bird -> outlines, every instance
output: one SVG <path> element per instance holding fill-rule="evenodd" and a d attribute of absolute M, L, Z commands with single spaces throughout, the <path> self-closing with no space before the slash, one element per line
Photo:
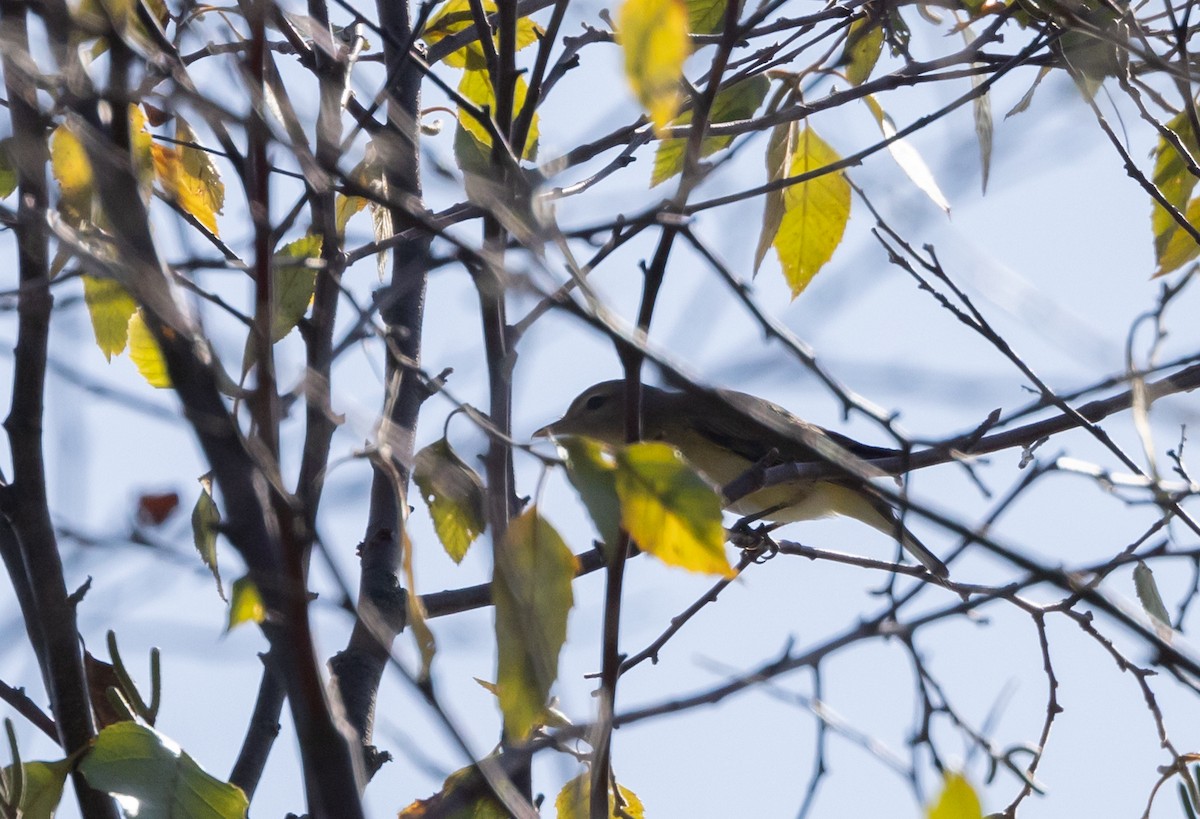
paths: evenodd
<path fill-rule="evenodd" d="M 898 450 L 867 445 L 805 421 L 770 401 L 734 390 L 688 393 L 642 385 L 642 440 L 663 442 L 675 448 L 692 466 L 718 487 L 724 487 L 757 465 L 827 461 L 847 466 L 846 452 L 864 461 L 901 456 Z M 799 479 L 760 489 L 725 506 L 730 512 L 780 524 L 844 514 L 899 539 L 902 546 L 932 574 L 942 579 L 949 575 L 946 565 L 901 524 L 892 505 L 864 478 L 848 476 L 844 478 Z M 590 386 L 573 399 L 563 417 L 534 432 L 534 437 L 586 436 L 615 447 L 625 444 L 625 380 L 610 380 Z"/>

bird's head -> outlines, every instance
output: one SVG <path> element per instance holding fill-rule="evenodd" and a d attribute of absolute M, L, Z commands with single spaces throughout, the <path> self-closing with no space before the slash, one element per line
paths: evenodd
<path fill-rule="evenodd" d="M 613 380 L 596 384 L 586 389 L 573 400 L 562 418 L 533 432 L 533 437 L 544 437 L 568 435 L 584 435 L 616 446 L 624 442 L 625 385 L 623 380 Z"/>

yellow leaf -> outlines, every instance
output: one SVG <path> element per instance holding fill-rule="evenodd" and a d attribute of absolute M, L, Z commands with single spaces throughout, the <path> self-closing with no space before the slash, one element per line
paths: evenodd
<path fill-rule="evenodd" d="M 138 105 L 130 104 L 128 109 L 132 157 L 139 181 L 148 186 L 152 183 L 154 172 L 154 164 L 151 147 L 153 141 L 152 137 L 146 129 L 147 122 L 145 114 Z"/>
<path fill-rule="evenodd" d="M 140 309 L 130 317 L 128 324 L 129 354 L 138 371 L 149 384 L 156 388 L 168 388 L 172 386 L 165 362 L 157 342 L 145 322 Z"/>
<path fill-rule="evenodd" d="M 399 812 L 398 819 L 428 819 L 434 817 L 445 819 L 508 819 L 511 814 L 495 799 L 490 790 L 481 780 L 481 775 L 477 767 L 469 766 L 453 772 L 445 781 L 440 791 L 427 799 L 417 800 Z M 467 801 L 459 798 L 456 790 L 468 789 L 479 795 Z M 456 808 L 452 813 L 446 801 L 455 799 Z"/>
<path fill-rule="evenodd" d="M 691 467 L 673 447 L 661 442 L 643 442 L 630 445 L 617 452 L 616 489 L 621 505 L 621 525 L 641 548 L 668 564 L 699 572 L 731 577 L 735 574 L 725 554 L 720 497 L 710 484 Z"/>
<path fill-rule="evenodd" d="M 1155 153 L 1155 166 L 1152 181 L 1168 202 L 1186 214 L 1188 221 L 1194 225 L 1200 224 L 1196 201 L 1189 204 L 1189 199 L 1198 179 L 1188 169 L 1186 160 L 1166 138 L 1160 137 Z M 1177 269 L 1197 255 L 1196 242 L 1177 225 L 1173 217 L 1157 201 L 1153 201 L 1151 219 L 1157 265 L 1155 276 L 1160 276 Z M 1193 160 L 1200 161 L 1200 143 L 1190 124 L 1190 119 L 1185 112 L 1178 115 L 1167 124 Z"/>
<path fill-rule="evenodd" d="M 216 214 L 223 210 L 225 189 L 210 155 L 197 147 L 192 147 L 196 142 L 196 136 L 182 118 L 177 118 L 176 139 L 181 143 L 174 148 L 157 145 L 150 146 L 156 174 L 166 192 L 175 198 L 179 206 L 192 216 L 214 235 L 219 235 Z"/>
<path fill-rule="evenodd" d="M 84 296 L 98 346 L 109 361 L 114 354 L 120 354 L 126 347 L 131 316 L 137 311 L 137 304 L 129 294 L 114 280 L 83 275 Z"/>
<path fill-rule="evenodd" d="M 846 65 L 846 76 L 852 85 L 859 86 L 868 79 L 881 53 L 884 39 L 883 26 L 877 21 L 868 17 L 859 19 L 852 23 L 849 29 L 841 61 Z"/>
<path fill-rule="evenodd" d="M 556 819 L 589 819 L 590 784 L 591 772 L 585 772 L 565 784 L 555 800 Z M 610 816 L 614 819 L 644 819 L 645 811 L 643 804 L 635 793 L 618 783 L 616 787 L 622 803 L 617 806 L 610 779 L 609 792 Z"/>
<path fill-rule="evenodd" d="M 83 146 L 78 137 L 65 125 L 59 125 L 53 132 L 50 139 L 51 171 L 59 186 L 61 199 L 76 214 L 89 215 L 93 181 L 92 169 Z"/>
<path fill-rule="evenodd" d="M 980 801 L 971 785 L 960 773 L 947 773 L 943 791 L 936 803 L 928 808 L 928 819 L 982 819 L 983 814 Z"/>
<path fill-rule="evenodd" d="M 446 439 L 442 439 L 425 447 L 416 454 L 412 476 L 429 508 L 438 537 L 449 556 L 457 563 L 461 562 L 472 542 L 485 530 L 486 522 L 484 511 L 484 486 L 480 476 L 458 457 Z"/>
<path fill-rule="evenodd" d="M 722 89 L 715 97 L 708 118 L 711 124 L 731 122 L 751 118 L 760 105 L 768 92 L 770 83 L 765 76 L 758 75 Z M 666 139 L 661 141 L 656 152 L 651 182 L 652 187 L 681 172 L 683 168 L 687 139 Z M 733 140 L 732 136 L 705 137 L 701 143 L 700 157 L 707 157 L 728 146 Z M 694 113 L 690 108 L 673 121 L 672 125 L 686 125 L 692 122 Z"/>
<path fill-rule="evenodd" d="M 626 76 L 637 99 L 648 112 L 657 134 L 661 134 L 678 112 L 681 99 L 680 83 L 684 64 L 690 50 L 688 35 L 688 11 L 681 0 L 625 0 L 619 11 L 616 23 L 617 38 L 624 51 Z"/>
<path fill-rule="evenodd" d="M 496 102 L 492 85 L 487 70 L 468 70 L 464 72 L 458 88 L 460 94 L 478 107 L 486 109 L 494 120 Z M 489 151 L 493 143 L 489 130 L 473 116 L 465 112 L 460 108 L 458 112 L 458 123 L 481 145 Z M 534 112 L 523 153 L 523 159 L 536 159 L 537 143 L 539 132 L 539 116 Z M 523 77 L 517 76 L 514 88 L 514 97 L 513 106 L 514 112 L 519 112 L 524 105 L 527 93 L 527 84 Z"/>
<path fill-rule="evenodd" d="M 1155 209 L 1163 213 L 1170 222 L 1161 234 L 1156 234 L 1157 267 L 1153 277 L 1159 277 L 1178 269 L 1188 262 L 1200 255 L 1200 246 L 1191 234 L 1178 225 L 1156 202 Z M 1188 222 L 1200 230 L 1200 197 L 1188 204 L 1185 216 Z"/>
<path fill-rule="evenodd" d="M 840 170 L 785 188 L 783 200 L 784 211 L 774 242 L 785 276 L 795 299 L 829 260 L 842 239 L 850 214 L 851 188 Z M 809 127 L 805 126 L 797 136 L 791 155 L 788 176 L 793 177 L 819 170 L 839 160 L 838 154 Z"/>
<path fill-rule="evenodd" d="M 448 0 L 428 21 L 420 36 L 430 47 L 443 39 L 473 26 L 475 22 L 469 0 Z M 449 54 L 443 60 L 447 65 L 475 70 L 487 68 L 483 49 L 479 42 L 475 41 L 467 46 Z M 517 21 L 516 48 L 520 50 L 538 41 L 542 29 L 530 19 L 523 17 Z M 487 16 L 498 10 L 494 0 L 483 0 L 482 9 Z M 493 36 L 498 48 L 499 33 Z"/>
<path fill-rule="evenodd" d="M 498 656 L 497 683 L 506 736 L 515 742 L 524 739 L 543 718 L 546 712 L 550 688 L 557 677 L 559 653 L 566 638 L 567 618 L 573 602 L 572 582 L 577 571 L 577 560 L 552 526 L 540 517 L 536 505 L 511 521 L 504 543 L 496 553 L 492 587 L 495 612 Z"/>
<path fill-rule="evenodd" d="M 266 617 L 265 605 L 257 588 L 249 576 L 243 576 L 234 582 L 231 590 L 230 603 L 227 631 L 231 630 L 237 626 L 247 622 L 260 623 L 264 621 Z"/>
<path fill-rule="evenodd" d="M 889 153 L 913 183 L 948 215 L 951 207 L 929 168 L 915 147 L 904 138 L 892 141 L 888 146 Z M 881 132 L 885 138 L 892 138 L 897 132 L 894 122 L 872 95 L 867 95 L 863 98 L 880 128 Z"/>

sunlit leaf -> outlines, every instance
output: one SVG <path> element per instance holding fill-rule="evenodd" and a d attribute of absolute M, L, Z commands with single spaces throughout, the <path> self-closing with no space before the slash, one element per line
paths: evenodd
<path fill-rule="evenodd" d="M 486 109 L 494 120 L 496 102 L 494 92 L 488 72 L 484 70 L 468 70 L 463 75 L 458 88 L 460 94 L 481 109 Z M 458 122 L 479 144 L 490 150 L 493 143 L 492 137 L 487 128 L 473 116 L 461 109 L 458 112 Z M 539 115 L 535 112 L 531 122 L 523 154 L 524 159 L 535 159 L 537 153 L 538 127 Z M 520 111 L 526 102 L 527 84 L 523 77 L 517 76 L 514 88 L 513 111 Z"/>
<path fill-rule="evenodd" d="M 1200 212 L 1196 202 L 1188 202 L 1198 179 L 1189 169 L 1200 157 L 1200 145 L 1188 114 L 1184 111 L 1165 124 L 1191 159 L 1191 164 L 1169 140 L 1160 136 L 1155 152 L 1155 164 L 1152 182 L 1165 199 L 1177 209 L 1184 213 L 1191 224 L 1200 226 Z M 1151 219 L 1157 265 L 1155 275 L 1160 276 L 1175 270 L 1195 257 L 1200 251 L 1194 239 L 1178 225 L 1170 213 L 1158 201 L 1153 201 Z"/>
<path fill-rule="evenodd" d="M 166 364 L 157 341 L 146 324 L 140 310 L 130 317 L 128 323 L 129 352 L 130 358 L 143 378 L 154 388 L 168 388 L 172 386 Z"/>
<path fill-rule="evenodd" d="M 540 721 L 546 711 L 550 688 L 557 677 L 559 652 L 566 639 L 567 617 L 573 603 L 572 581 L 577 571 L 577 560 L 552 526 L 540 516 L 536 506 L 532 506 L 510 522 L 506 538 L 496 553 L 492 588 L 495 611 L 498 659 L 497 682 L 506 735 L 511 740 L 523 740 Z"/>
<path fill-rule="evenodd" d="M 616 20 L 616 35 L 624 51 L 626 76 L 637 99 L 648 113 L 657 134 L 661 132 L 677 114 L 682 96 L 680 86 L 684 62 L 690 51 L 688 35 L 688 11 L 681 0 L 624 0 Z"/>
<path fill-rule="evenodd" d="M 709 118 L 711 124 L 732 122 L 750 118 L 756 112 L 769 90 L 770 82 L 765 76 L 757 75 L 721 90 L 714 99 Z M 681 172 L 683 167 L 688 139 L 665 139 L 660 142 L 656 152 L 651 182 L 652 187 Z M 706 157 L 729 146 L 733 140 L 732 136 L 705 137 L 701 142 L 700 156 Z M 671 125 L 689 125 L 693 120 L 694 112 L 689 109 L 674 120 Z"/>
<path fill-rule="evenodd" d="M 221 600 L 226 600 L 219 571 L 216 546 L 218 527 L 221 521 L 219 510 L 212 495 L 212 473 L 207 473 L 199 478 L 202 489 L 191 515 L 191 521 L 194 544 L 204 564 L 213 574 Z"/>
<path fill-rule="evenodd" d="M 727 4 L 726 0 L 684 0 L 687 12 L 688 31 L 694 34 L 715 34 L 723 30 L 723 23 L 725 16 Z"/>
<path fill-rule="evenodd" d="M 1178 225 L 1159 204 L 1155 203 L 1156 212 L 1160 211 L 1170 220 L 1170 225 L 1162 234 L 1156 235 L 1157 267 L 1153 277 L 1161 276 L 1174 271 L 1200 255 L 1200 245 L 1190 233 Z M 1185 215 L 1186 220 L 1194 227 L 1200 230 L 1200 197 L 1188 204 Z M 1159 239 L 1165 237 L 1165 241 L 1159 246 Z"/>
<path fill-rule="evenodd" d="M 586 819 L 590 816 L 589 805 L 591 786 L 591 772 L 585 772 L 566 783 L 559 793 L 555 801 L 556 819 Z M 632 791 L 618 783 L 616 789 L 620 796 L 620 802 L 618 806 L 610 778 L 609 791 L 610 816 L 614 819 L 645 819 L 645 810 L 642 802 Z"/>
<path fill-rule="evenodd" d="M 181 143 L 173 147 L 153 145 L 151 149 L 156 174 L 167 193 L 175 198 L 179 206 L 215 235 L 219 235 L 216 215 L 223 210 L 225 188 L 210 154 L 194 146 L 198 139 L 183 119 L 178 118 L 175 138 Z"/>
<path fill-rule="evenodd" d="M 566 436 L 554 439 L 566 461 L 569 480 L 579 494 L 611 556 L 619 537 L 621 508 L 615 482 L 616 458 L 612 449 L 599 441 L 579 436 Z"/>
<path fill-rule="evenodd" d="M 883 27 L 878 20 L 867 17 L 853 21 L 849 29 L 841 61 L 846 65 L 845 72 L 847 78 L 854 87 L 860 85 L 868 79 L 881 54 L 884 38 Z"/>
<path fill-rule="evenodd" d="M 61 801 L 65 781 L 73 767 L 71 758 L 53 762 L 35 761 L 21 763 L 22 784 L 19 816 L 23 819 L 52 819 Z M 11 783 L 13 777 L 13 766 L 4 768 L 4 778 Z"/>
<path fill-rule="evenodd" d="M 127 343 L 130 319 L 137 310 L 137 304 L 124 288 L 113 279 L 95 277 L 84 275 L 82 279 L 85 300 L 98 346 L 107 359 L 111 361 L 111 357 L 124 351 Z"/>
<path fill-rule="evenodd" d="M 634 443 L 617 451 L 616 489 L 621 505 L 621 524 L 640 548 L 668 564 L 694 571 L 732 577 L 734 572 L 725 555 L 721 500 L 716 490 L 691 467 L 673 447 L 661 442 Z"/>
<path fill-rule="evenodd" d="M 927 812 L 928 819 L 982 819 L 983 814 L 979 799 L 970 783 L 959 773 L 947 773 L 945 780 L 944 789 L 936 802 L 930 806 Z"/>
<path fill-rule="evenodd" d="M 777 125 L 771 132 L 765 157 L 768 173 L 768 181 L 774 182 L 786 177 L 790 166 L 790 160 L 798 133 L 798 125 L 794 121 Z M 764 215 L 758 243 L 756 249 L 753 269 L 756 274 L 768 251 L 775 240 L 785 211 L 785 198 L 783 190 L 773 190 L 764 196 Z"/>
<path fill-rule="evenodd" d="M 228 631 L 246 622 L 259 623 L 264 621 L 266 617 L 265 605 L 258 589 L 249 576 L 244 576 L 234 581 L 230 595 L 230 606 L 227 627 Z"/>
<path fill-rule="evenodd" d="M 448 555 L 457 563 L 461 562 L 472 542 L 485 530 L 484 485 L 479 475 L 457 456 L 446 439 L 442 439 L 423 448 L 416 456 L 412 476 L 429 508 L 436 532 Z"/>
<path fill-rule="evenodd" d="M 427 799 L 415 801 L 399 812 L 398 819 L 508 819 L 511 815 L 494 797 L 490 789 L 483 781 L 478 768 L 470 766 L 455 771 L 445 781 L 440 791 Z M 475 795 L 464 798 L 459 792 L 468 789 Z"/>
<path fill-rule="evenodd" d="M 275 287 L 275 300 L 271 331 L 271 342 L 277 342 L 286 336 L 306 313 L 313 296 L 323 242 L 321 235 L 311 234 L 285 245 L 274 255 L 272 264 Z"/>
<path fill-rule="evenodd" d="M 51 134 L 50 143 L 51 171 L 59 186 L 61 200 L 71 210 L 80 215 L 90 214 L 93 179 L 92 169 L 84 148 L 78 137 L 65 125 L 58 125 Z"/>
<path fill-rule="evenodd" d="M 449 0 L 431 16 L 420 36 L 430 46 L 447 37 L 474 26 L 475 21 L 469 0 Z M 443 59 L 447 65 L 475 70 L 487 68 L 483 47 L 476 41 L 453 52 Z M 516 48 L 520 50 L 536 42 L 542 30 L 535 22 L 525 16 L 517 21 Z M 494 0 L 483 0 L 481 5 L 485 14 L 490 16 L 498 10 Z M 499 37 L 498 32 L 493 35 L 498 49 Z"/>
<path fill-rule="evenodd" d="M 929 168 L 915 148 L 905 139 L 897 139 L 888 145 L 888 151 L 910 180 L 940 208 L 948 214 L 950 210 L 950 205 Z M 863 98 L 877 122 L 884 137 L 889 139 L 897 133 L 894 122 L 871 94 Z"/>
<path fill-rule="evenodd" d="M 807 181 L 792 185 L 784 190 L 783 203 L 784 211 L 774 243 L 787 282 L 794 298 L 805 289 L 812 279 L 829 260 L 841 241 L 850 216 L 851 192 L 849 183 L 839 170 L 821 175 Z M 840 160 L 840 156 L 807 125 L 797 134 L 791 155 L 788 176 L 792 177 L 817 171 Z"/>
<path fill-rule="evenodd" d="M 106 727 L 96 736 L 90 749 L 79 764 L 79 770 L 94 789 L 137 799 L 137 819 L 240 819 L 247 814 L 248 802 L 242 790 L 208 774 L 172 741 L 150 727 L 127 721 Z"/>

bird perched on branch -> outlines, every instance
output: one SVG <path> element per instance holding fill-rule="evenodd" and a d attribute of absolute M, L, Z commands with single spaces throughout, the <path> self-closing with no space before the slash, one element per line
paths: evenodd
<path fill-rule="evenodd" d="M 670 444 L 711 481 L 723 488 L 755 466 L 826 461 L 841 467 L 846 476 L 826 479 L 798 479 L 756 490 L 726 506 L 732 512 L 780 524 L 838 515 L 850 516 L 899 539 L 902 546 L 931 573 L 941 578 L 949 574 L 945 564 L 902 526 L 892 506 L 865 477 L 885 474 L 861 462 L 901 456 L 898 450 L 869 446 L 801 420 L 774 403 L 747 394 L 727 390 L 697 394 L 669 391 L 642 385 L 642 438 Z M 615 446 L 625 443 L 625 381 L 615 380 L 594 384 L 576 397 L 562 418 L 537 431 L 534 436 L 584 435 Z"/>

